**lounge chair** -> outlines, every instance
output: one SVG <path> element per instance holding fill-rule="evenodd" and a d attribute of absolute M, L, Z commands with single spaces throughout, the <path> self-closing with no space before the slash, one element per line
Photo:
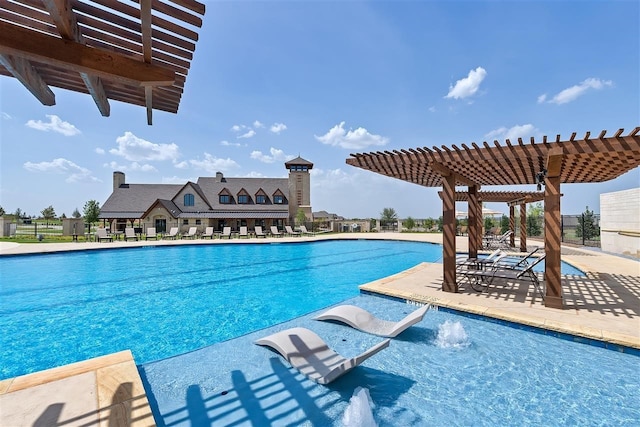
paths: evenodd
<path fill-rule="evenodd" d="M 281 237 L 284 235 L 278 230 L 277 226 L 271 226 L 270 228 L 272 236 Z"/>
<path fill-rule="evenodd" d="M 305 225 L 300 225 L 300 230 L 302 234 L 302 235 L 306 235 L 313 236 L 316 234 L 308 231 Z"/>
<path fill-rule="evenodd" d="M 150 227 L 146 229 L 145 240 L 147 240 L 152 239 L 157 240 L 158 236 L 156 232 L 156 228 L 154 227 Z"/>
<path fill-rule="evenodd" d="M 293 230 L 291 226 L 287 225 L 286 224 L 285 228 L 287 235 L 292 236 L 301 236 L 301 232 L 295 231 Z"/>
<path fill-rule="evenodd" d="M 510 248 L 510 243 L 509 238 L 513 231 L 509 230 L 503 234 L 499 236 L 492 237 L 484 240 L 484 247 L 488 249 L 493 249 Z"/>
<path fill-rule="evenodd" d="M 104 240 L 113 242 L 113 237 L 107 233 L 106 229 L 102 228 L 98 228 L 95 235 L 98 242 L 102 242 Z"/>
<path fill-rule="evenodd" d="M 230 226 L 226 226 L 224 227 L 220 237 L 222 238 L 226 238 L 231 239 L 231 228 Z"/>
<path fill-rule="evenodd" d="M 125 241 L 128 241 L 130 239 L 137 241 L 138 239 L 137 234 L 136 236 L 134 228 L 130 227 L 126 227 L 125 230 L 124 237 Z"/>
<path fill-rule="evenodd" d="M 370 334 L 392 338 L 397 336 L 411 326 L 421 321 L 426 313 L 429 309 L 431 305 L 426 305 L 417 309 L 398 322 L 393 322 L 380 319 L 374 316 L 369 312 L 359 307 L 351 305 L 341 305 L 330 309 L 313 319 L 318 320 L 331 320 L 344 323 L 354 328 Z"/>
<path fill-rule="evenodd" d="M 238 237 L 244 237 L 249 238 L 249 229 L 245 226 L 241 226 L 238 232 Z"/>
<path fill-rule="evenodd" d="M 544 259 L 546 255 L 543 255 L 535 261 L 522 270 L 514 269 L 510 267 L 501 266 L 500 263 L 495 263 L 492 268 L 483 270 L 470 270 L 464 273 L 471 283 L 472 288 L 478 292 L 482 292 L 488 289 L 493 283 L 495 279 L 500 279 L 513 282 L 530 282 L 534 287 L 535 291 L 539 293 L 544 302 L 544 294 L 537 273 L 532 269 Z"/>
<path fill-rule="evenodd" d="M 178 236 L 179 228 L 177 227 L 171 227 L 171 228 L 168 234 L 166 234 L 162 237 L 165 239 L 174 239 Z"/>
<path fill-rule="evenodd" d="M 527 268 L 531 264 L 531 260 L 536 253 L 541 247 L 536 247 L 532 251 L 525 255 L 521 257 L 511 256 L 507 259 L 501 260 L 499 264 L 501 267 L 521 270 Z"/>
<path fill-rule="evenodd" d="M 187 238 L 193 239 L 196 237 L 197 231 L 197 227 L 190 227 L 187 234 L 183 235 L 182 238 L 182 239 Z"/>
<path fill-rule="evenodd" d="M 493 264 L 497 259 L 502 260 L 507 254 L 500 249 L 496 249 L 496 250 L 486 257 L 459 258 L 456 259 L 456 266 L 458 270 L 465 267 L 482 268 L 487 265 Z"/>
<path fill-rule="evenodd" d="M 297 327 L 273 334 L 255 341 L 255 344 L 270 347 L 279 353 L 295 368 L 308 378 L 320 384 L 327 384 L 359 365 L 368 358 L 388 346 L 391 340 L 387 339 L 369 349 L 357 357 L 347 359 L 332 350 L 319 336 L 309 329 Z"/>
<path fill-rule="evenodd" d="M 208 238 L 213 239 L 214 235 L 214 227 L 207 227 L 206 226 L 205 231 L 201 236 L 202 239 Z"/>
<path fill-rule="evenodd" d="M 257 238 L 261 237 L 266 238 L 266 234 L 263 231 L 261 226 L 255 226 L 254 231 Z"/>

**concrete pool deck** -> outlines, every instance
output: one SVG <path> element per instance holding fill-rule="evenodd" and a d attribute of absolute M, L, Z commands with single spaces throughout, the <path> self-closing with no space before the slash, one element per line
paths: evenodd
<path fill-rule="evenodd" d="M 398 274 L 361 285 L 360 290 L 406 299 L 429 303 L 458 310 L 624 346 L 640 349 L 640 262 L 596 251 L 562 246 L 562 259 L 586 272 L 587 276 L 563 276 L 564 310 L 547 308 L 528 286 L 493 286 L 486 292 L 478 293 L 463 286 L 457 294 L 442 292 L 439 288 L 442 278 L 442 264 L 424 263 Z M 126 351 L 23 376 L 0 381 L 0 426 L 39 425 L 71 425 L 146 426 L 155 424 L 132 354 Z M 0 242 L 0 256 L 157 245 L 265 243 L 295 241 L 315 241 L 329 239 L 386 239 L 442 243 L 442 234 L 396 233 L 347 233 L 319 235 L 314 237 L 292 237 L 257 239 L 207 240 L 184 240 L 99 243 L 45 243 L 23 244 Z M 458 253 L 467 251 L 467 238 L 459 237 L 456 243 Z M 542 242 L 529 241 L 533 246 Z"/>

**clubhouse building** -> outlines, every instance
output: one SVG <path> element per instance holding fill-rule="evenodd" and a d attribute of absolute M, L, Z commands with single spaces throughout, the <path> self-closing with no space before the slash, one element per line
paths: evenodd
<path fill-rule="evenodd" d="M 220 232 L 226 225 L 237 231 L 242 225 L 253 229 L 256 225 L 268 228 L 273 225 L 281 229 L 285 225 L 293 225 L 300 209 L 304 212 L 307 221 L 312 221 L 312 212 L 310 204 L 310 174 L 313 164 L 300 156 L 285 163 L 285 167 L 289 172 L 288 178 L 227 178 L 219 171 L 215 177 L 200 177 L 195 183 L 190 181 L 184 184 L 126 184 L 125 173 L 117 171 L 113 173 L 113 192 L 103 205 L 99 216 L 105 227 L 115 231 L 120 231 L 136 222 L 143 231 L 150 227 L 155 227 L 157 232 L 166 232 L 172 227 L 179 227 L 180 232 L 185 232 L 191 227 L 197 227 L 199 232 L 210 226 Z"/>

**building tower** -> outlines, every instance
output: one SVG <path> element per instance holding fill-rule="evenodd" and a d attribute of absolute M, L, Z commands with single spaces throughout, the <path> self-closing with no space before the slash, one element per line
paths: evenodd
<path fill-rule="evenodd" d="M 288 185 L 289 189 L 288 201 L 289 207 L 289 223 L 294 224 L 297 213 L 300 208 L 304 211 L 307 221 L 312 221 L 312 212 L 310 200 L 310 176 L 309 171 L 314 167 L 312 163 L 300 157 L 298 157 L 285 163 L 285 166 L 289 171 Z"/>

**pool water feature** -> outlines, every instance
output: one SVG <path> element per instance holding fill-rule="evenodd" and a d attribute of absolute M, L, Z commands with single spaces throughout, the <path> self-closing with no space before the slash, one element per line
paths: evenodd
<path fill-rule="evenodd" d="M 0 257 L 0 327 L 2 331 L 0 359 L 0 379 L 29 373 L 131 348 L 137 363 L 150 362 L 190 351 L 286 321 L 357 295 L 359 285 L 402 271 L 423 262 L 440 262 L 443 246 L 428 243 L 361 240 L 353 241 L 336 240 L 310 243 L 186 245 L 85 251 L 39 255 Z"/>
<path fill-rule="evenodd" d="M 590 425 L 633 426 L 640 417 L 640 379 L 638 375 L 640 357 L 524 329 L 519 325 L 512 326 L 442 310 L 430 309 L 423 320 L 392 340 L 389 347 L 369 358 L 361 365 L 327 386 L 317 385 L 290 367 L 279 354 L 253 343 L 256 339 L 290 327 L 305 327 L 313 330 L 334 350 L 346 357 L 354 357 L 383 339 L 337 323 L 316 321 L 311 318 L 323 310 L 183 355 L 142 365 L 140 371 L 158 423 L 167 426 L 212 425 L 219 426 L 258 425 L 281 426 L 290 425 L 341 426 L 355 391 L 360 386 L 370 391 L 374 419 L 379 426 L 469 425 L 477 426 L 523 425 Z M 361 295 L 343 302 L 365 308 L 380 318 L 397 321 L 416 309 L 415 305 L 370 295 Z M 443 328 L 448 338 L 438 337 Z M 441 345 L 440 340 L 452 345 Z"/>

